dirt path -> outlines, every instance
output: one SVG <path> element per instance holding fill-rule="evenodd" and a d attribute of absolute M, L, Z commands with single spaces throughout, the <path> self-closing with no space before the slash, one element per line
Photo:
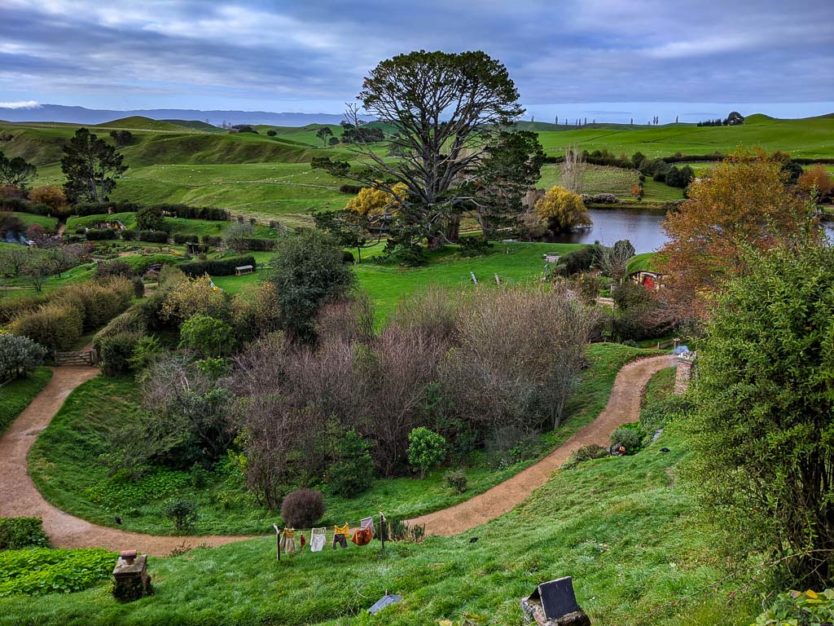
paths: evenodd
<path fill-rule="evenodd" d="M 620 425 L 638 420 L 639 416 L 642 392 L 652 375 L 660 370 L 675 365 L 671 356 L 661 356 L 638 360 L 628 364 L 621 369 L 617 376 L 606 406 L 596 419 L 581 429 L 550 454 L 534 465 L 483 493 L 457 505 L 413 519 L 410 523 L 425 524 L 427 534 L 447 536 L 458 534 L 485 523 L 509 511 L 529 497 L 533 491 L 547 482 L 553 472 L 560 467 L 573 451 L 583 446 L 591 444 L 608 445 L 610 434 Z"/>
<path fill-rule="evenodd" d="M 201 545 L 216 546 L 251 538 L 246 536 L 151 536 L 96 525 L 59 510 L 44 499 L 27 473 L 27 455 L 38 435 L 49 423 L 69 395 L 76 387 L 97 375 L 98 369 L 82 367 L 59 367 L 53 369 L 53 377 L 44 389 L 21 414 L 0 439 L 0 516 L 37 516 L 43 519 L 44 527 L 55 547 L 102 547 L 116 551 L 131 549 L 157 556 L 165 556 L 176 548 Z M 414 519 L 414 523 L 425 524 L 427 533 L 437 535 L 453 535 L 487 522 L 511 510 L 547 481 L 552 473 L 579 447 L 593 443 L 606 445 L 611 432 L 621 424 L 638 419 L 642 391 L 651 376 L 659 370 L 673 365 L 672 357 L 662 356 L 635 361 L 622 368 L 616 378 L 607 406 L 594 421 L 584 427 L 544 459 L 497 486 L 463 503 Z"/>
<path fill-rule="evenodd" d="M 219 536 L 181 537 L 144 535 L 96 525 L 59 510 L 44 499 L 27 473 L 27 455 L 36 438 L 58 411 L 72 390 L 98 374 L 98 369 L 87 367 L 59 367 L 53 369 L 53 377 L 47 385 L 0 438 L 0 516 L 37 516 L 42 518 L 45 529 L 54 547 L 102 547 L 115 551 L 134 549 L 155 556 L 164 556 L 180 546 L 191 547 L 202 544 L 215 546 L 249 538 L 242 536 Z"/>

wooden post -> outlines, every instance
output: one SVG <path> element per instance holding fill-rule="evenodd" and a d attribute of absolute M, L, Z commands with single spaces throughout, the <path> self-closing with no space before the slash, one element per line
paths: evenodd
<path fill-rule="evenodd" d="M 380 511 L 380 538 L 382 546 L 381 549 L 384 553 L 385 547 L 385 536 L 387 531 L 385 524 L 385 518 L 384 514 Z"/>
<path fill-rule="evenodd" d="M 280 543 L 281 531 L 276 524 L 273 524 L 273 527 L 276 533 L 276 560 L 280 561 L 280 552 L 281 554 Z"/>
<path fill-rule="evenodd" d="M 473 283 L 473 284 L 477 285 L 478 283 L 478 281 L 474 273 L 475 272 L 470 271 L 470 276 Z"/>

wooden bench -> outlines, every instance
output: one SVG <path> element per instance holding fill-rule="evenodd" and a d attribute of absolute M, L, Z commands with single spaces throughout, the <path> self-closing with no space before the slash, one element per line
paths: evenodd
<path fill-rule="evenodd" d="M 238 266 L 234 269 L 237 276 L 253 273 L 255 268 L 251 265 L 244 265 L 242 266 Z"/>

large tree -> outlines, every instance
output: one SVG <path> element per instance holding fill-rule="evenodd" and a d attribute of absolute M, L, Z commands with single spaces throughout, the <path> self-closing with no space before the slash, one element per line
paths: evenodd
<path fill-rule="evenodd" d="M 824 586 L 834 581 L 834 357 L 831 348 L 834 331 L 834 249 L 811 239 L 800 245 L 767 252 L 749 252 L 745 257 L 746 273 L 730 281 L 718 301 L 699 352 L 697 377 L 693 392 L 697 410 L 687 423 L 693 434 L 693 459 L 692 479 L 717 527 L 727 533 L 722 545 L 746 554 L 763 552 L 792 575 L 790 584 Z"/>
<path fill-rule="evenodd" d="M 123 157 L 114 147 L 85 128 L 80 128 L 63 149 L 64 155 L 61 161 L 62 170 L 67 178 L 64 188 L 67 196 L 73 202 L 83 201 L 94 202 L 105 201 L 116 184 L 116 179 L 128 169 L 123 163 Z"/>
<path fill-rule="evenodd" d="M 504 65 L 480 51 L 456 53 L 418 51 L 396 56 L 382 62 L 366 77 L 358 99 L 366 112 L 394 130 L 390 140 L 390 152 L 399 156 L 393 160 L 362 144 L 355 144 L 354 148 L 365 161 L 365 166 L 355 177 L 367 185 L 391 191 L 396 182 L 404 184 L 408 190 L 408 196 L 399 208 L 396 223 L 399 238 L 410 243 L 425 239 L 434 244 L 444 242 L 450 230 L 454 231 L 460 215 L 472 198 L 472 177 L 488 154 L 489 138 L 496 130 L 513 122 L 523 111 L 518 102 L 518 92 Z M 349 112 L 349 121 L 357 127 L 361 124 L 354 107 Z"/>
<path fill-rule="evenodd" d="M 689 186 L 689 198 L 678 210 L 668 214 L 663 225 L 670 238 L 662 250 L 660 269 L 667 277 L 663 296 L 680 320 L 703 319 L 708 314 L 710 302 L 726 280 L 742 271 L 745 265 L 743 252 L 749 248 L 764 250 L 793 241 L 815 227 L 812 220 L 813 209 L 786 185 L 780 162 L 761 151 L 739 151 L 714 167 L 707 176 Z"/>
<path fill-rule="evenodd" d="M 29 182 L 36 176 L 36 167 L 21 157 L 7 158 L 3 152 L 0 152 L 0 185 L 8 185 L 17 187 L 24 189 Z"/>

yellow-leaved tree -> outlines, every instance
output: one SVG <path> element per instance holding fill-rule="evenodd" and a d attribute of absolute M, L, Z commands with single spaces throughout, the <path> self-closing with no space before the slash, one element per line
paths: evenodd
<path fill-rule="evenodd" d="M 547 222 L 548 229 L 554 233 L 566 232 L 577 226 L 591 225 L 591 221 L 581 196 L 561 186 L 553 186 L 535 203 L 535 214 L 542 220 Z"/>
<path fill-rule="evenodd" d="M 391 188 L 391 192 L 381 189 L 370 187 L 363 187 L 355 197 L 347 204 L 346 208 L 360 215 L 367 216 L 375 216 L 396 211 L 399 206 L 401 201 L 407 196 L 408 191 L 407 186 L 403 183 L 397 183 Z"/>

